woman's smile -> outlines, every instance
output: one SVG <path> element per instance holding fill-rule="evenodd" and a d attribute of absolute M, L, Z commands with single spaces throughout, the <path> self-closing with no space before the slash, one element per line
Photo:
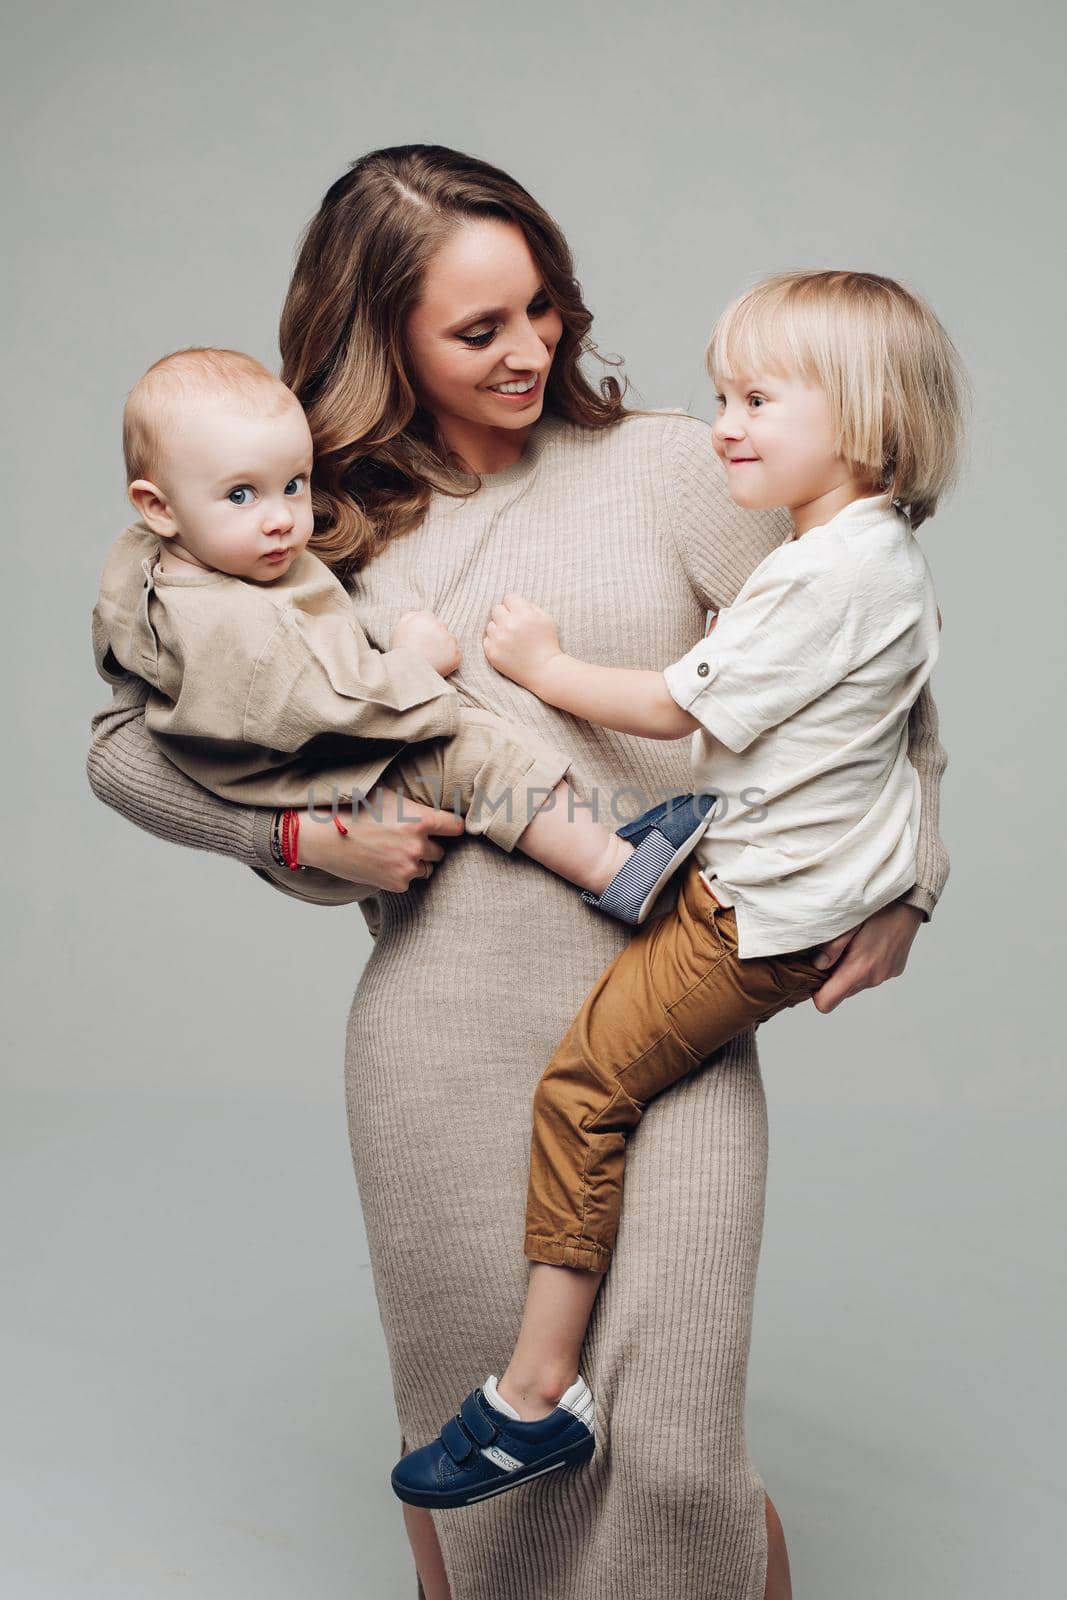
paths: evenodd
<path fill-rule="evenodd" d="M 457 226 L 431 258 L 423 278 L 419 300 L 407 318 L 406 339 L 421 403 L 433 416 L 446 447 L 476 472 L 496 472 L 522 455 L 528 433 L 540 416 L 554 356 L 563 332 L 562 318 L 546 292 L 543 275 L 519 226 L 488 217 Z"/>
<path fill-rule="evenodd" d="M 541 377 L 535 375 L 521 380 L 508 380 L 503 384 L 488 386 L 490 391 L 501 399 L 514 405 L 532 404 L 540 398 Z"/>

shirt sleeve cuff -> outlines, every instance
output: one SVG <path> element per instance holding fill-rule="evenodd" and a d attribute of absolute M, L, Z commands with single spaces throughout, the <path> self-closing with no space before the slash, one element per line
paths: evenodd
<path fill-rule="evenodd" d="M 735 753 L 742 753 L 757 736 L 756 732 L 737 720 L 721 700 L 711 692 L 718 670 L 716 660 L 699 644 L 684 657 L 665 668 L 663 674 L 669 692 L 678 705 L 696 719 L 710 735 Z"/>

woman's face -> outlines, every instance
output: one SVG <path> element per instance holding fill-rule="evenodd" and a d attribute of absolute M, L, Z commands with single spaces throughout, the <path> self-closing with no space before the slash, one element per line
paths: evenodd
<path fill-rule="evenodd" d="M 425 273 L 421 298 L 407 320 L 406 337 L 420 401 L 435 417 L 445 443 L 477 470 L 491 436 L 498 430 L 522 438 L 542 414 L 546 379 L 563 330 L 562 319 L 547 297 L 537 265 L 518 225 L 487 219 L 466 222 L 457 227 L 433 257 Z"/>

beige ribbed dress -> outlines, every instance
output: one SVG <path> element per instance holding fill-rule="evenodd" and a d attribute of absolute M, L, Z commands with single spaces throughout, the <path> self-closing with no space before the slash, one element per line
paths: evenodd
<path fill-rule="evenodd" d="M 380 899 L 381 927 L 350 1012 L 346 1071 L 351 1141 L 402 1435 L 409 1447 L 429 1441 L 469 1389 L 504 1367 L 517 1331 L 527 1273 L 522 1247 L 532 1092 L 544 1065 L 590 984 L 628 936 L 536 865 L 472 838 L 457 843 L 426 884 Z M 751 1033 L 650 1106 L 630 1145 L 618 1252 L 596 1306 L 581 1368 L 597 1397 L 599 1450 L 589 1467 L 546 1478 L 478 1506 L 434 1515 L 455 1600 L 763 1600 L 766 1560 L 763 1485 L 746 1452 L 743 1417 L 754 1285 L 762 1229 L 767 1110 Z M 436 497 L 421 528 L 393 544 L 361 574 L 355 596 L 360 621 L 381 648 L 402 609 L 431 606 L 460 639 L 465 660 L 452 681 L 470 703 L 527 722 L 572 753 L 579 796 L 599 790 L 602 816 L 624 786 L 683 791 L 688 785 L 688 741 L 656 743 L 590 727 L 547 707 L 488 667 L 480 646 L 490 606 L 509 591 L 525 594 L 557 618 L 565 648 L 584 659 L 637 668 L 664 666 L 682 656 L 703 632 L 706 608 L 728 603 L 750 571 L 788 531 L 781 517 L 743 515 L 728 500 L 706 425 L 674 413 L 634 416 L 610 431 L 591 433 L 545 418 L 517 465 L 489 477 L 467 502 Z M 133 684 L 98 721 L 89 774 L 96 795 L 157 834 L 265 866 L 267 815 L 229 806 L 198 790 L 157 756 L 144 734 Z M 942 756 L 932 702 L 925 692 L 911 719 L 911 752 L 923 780 L 924 822 L 914 903 L 931 910 L 948 872 L 936 825 Z M 305 874 L 287 887 L 315 896 L 315 875 Z M 620 820 L 640 809 L 636 796 L 620 798 Z"/>

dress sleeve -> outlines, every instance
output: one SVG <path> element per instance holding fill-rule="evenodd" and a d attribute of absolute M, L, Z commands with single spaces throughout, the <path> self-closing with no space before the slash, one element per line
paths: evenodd
<path fill-rule="evenodd" d="M 170 842 L 227 856 L 244 863 L 275 888 L 300 900 L 325 905 L 352 903 L 359 891 L 354 885 L 315 870 L 292 874 L 274 862 L 269 845 L 272 809 L 242 807 L 220 799 L 204 789 L 169 762 L 147 730 L 144 719 L 147 684 L 130 674 L 114 683 L 112 703 L 93 717 L 87 774 L 91 790 L 98 799 L 142 829 Z"/>
<path fill-rule="evenodd" d="M 908 724 L 908 756 L 919 778 L 921 801 L 919 833 L 916 845 L 916 884 L 901 899 L 921 912 L 924 920 L 929 920 L 944 888 L 950 869 L 949 857 L 939 830 L 939 811 L 941 780 L 947 764 L 947 756 L 939 736 L 939 720 L 936 705 L 927 682 L 913 705 Z"/>

